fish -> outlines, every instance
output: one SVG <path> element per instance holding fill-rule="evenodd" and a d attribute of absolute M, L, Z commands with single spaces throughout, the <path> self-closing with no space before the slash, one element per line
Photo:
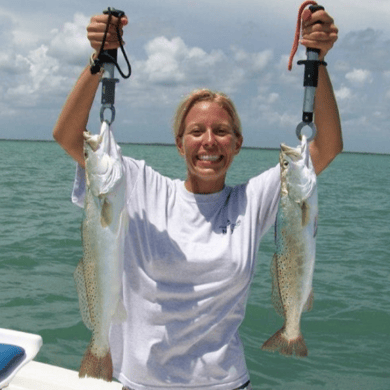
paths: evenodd
<path fill-rule="evenodd" d="M 91 340 L 83 357 L 79 371 L 79 378 L 87 376 L 112 381 L 113 367 L 109 341 L 109 331 L 111 323 L 120 323 L 126 320 L 127 314 L 122 298 L 122 284 L 124 245 L 124 233 L 127 222 L 127 214 L 125 210 L 125 178 L 120 147 L 115 142 L 110 126 L 104 120 L 99 134 L 94 135 L 87 131 L 83 132 L 84 142 L 85 174 L 86 190 L 84 201 L 84 215 L 81 228 L 82 237 L 83 255 L 74 272 L 74 277 L 79 300 L 79 305 L 82 319 L 87 328 L 92 331 Z"/>
<path fill-rule="evenodd" d="M 272 302 L 277 313 L 285 319 L 282 327 L 262 345 L 262 349 L 268 351 L 279 351 L 281 355 L 304 357 L 308 355 L 308 350 L 300 328 L 302 312 L 311 310 L 313 303 L 313 290 L 312 285 L 315 262 L 318 215 L 317 179 L 311 158 L 307 139 L 303 134 L 300 146 L 293 148 L 282 144 L 279 156 L 281 176 L 281 184 L 280 197 L 275 226 L 275 252 L 271 262 L 272 288 Z"/>

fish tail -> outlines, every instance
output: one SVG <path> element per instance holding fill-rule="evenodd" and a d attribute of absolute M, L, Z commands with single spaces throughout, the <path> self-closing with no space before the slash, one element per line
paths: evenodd
<path fill-rule="evenodd" d="M 285 337 L 284 332 L 284 327 L 279 330 L 264 343 L 260 349 L 273 352 L 277 351 L 281 354 L 285 355 L 290 356 L 294 354 L 300 357 L 306 357 L 308 354 L 308 352 L 303 336 L 301 335 L 294 339 L 290 340 Z"/>
<path fill-rule="evenodd" d="M 91 377 L 108 381 L 112 381 L 113 373 L 113 367 L 111 355 L 110 350 L 102 359 L 96 356 L 92 353 L 90 345 L 84 355 L 79 371 L 79 377 Z"/>

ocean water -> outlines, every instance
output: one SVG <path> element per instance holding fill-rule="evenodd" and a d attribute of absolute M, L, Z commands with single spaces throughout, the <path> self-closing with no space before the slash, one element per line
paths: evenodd
<path fill-rule="evenodd" d="M 315 297 L 313 311 L 303 314 L 302 329 L 309 351 L 308 358 L 290 358 L 260 350 L 262 343 L 282 326 L 283 320 L 275 313 L 270 300 L 271 286 L 269 268 L 274 248 L 272 231 L 268 232 L 261 244 L 256 275 L 240 333 L 245 346 L 247 362 L 254 389 L 280 390 L 285 389 L 336 390 L 390 390 L 390 183 L 389 179 L 390 155 L 347 154 L 343 153 L 320 175 L 318 184 L 320 214 L 314 287 Z M 53 142 L 0 141 L 0 327 L 41 334 L 44 344 L 35 360 L 77 370 L 83 354 L 90 339 L 90 334 L 81 321 L 73 278 L 73 272 L 82 253 L 80 236 L 81 210 L 69 202 L 76 164 Z M 185 167 L 175 148 L 170 146 L 122 145 L 123 154 L 146 160 L 148 164 L 167 176 L 185 178 Z M 236 159 L 227 178 L 227 184 L 237 184 L 276 164 L 279 151 L 244 149 Z"/>

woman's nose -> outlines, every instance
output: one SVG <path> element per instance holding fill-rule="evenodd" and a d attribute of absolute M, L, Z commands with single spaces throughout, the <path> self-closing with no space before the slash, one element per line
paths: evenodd
<path fill-rule="evenodd" d="M 213 146 L 216 142 L 216 140 L 214 132 L 213 133 L 212 129 L 207 129 L 207 130 L 204 134 L 203 141 L 204 145 L 209 146 Z"/>

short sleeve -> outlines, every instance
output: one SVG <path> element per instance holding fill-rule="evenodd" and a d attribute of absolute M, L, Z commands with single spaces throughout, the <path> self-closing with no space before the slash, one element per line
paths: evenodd
<path fill-rule="evenodd" d="M 74 181 L 72 193 L 71 197 L 72 203 L 80 207 L 84 207 L 85 187 L 85 170 L 86 169 L 82 168 L 78 163 L 76 167 L 76 172 Z"/>
<path fill-rule="evenodd" d="M 258 205 L 258 223 L 260 227 L 261 236 L 265 234 L 275 221 L 279 203 L 280 195 L 280 166 L 279 164 L 274 167 L 266 171 L 260 175 L 251 179 L 248 184 L 248 185 L 253 196 L 257 199 Z"/>

